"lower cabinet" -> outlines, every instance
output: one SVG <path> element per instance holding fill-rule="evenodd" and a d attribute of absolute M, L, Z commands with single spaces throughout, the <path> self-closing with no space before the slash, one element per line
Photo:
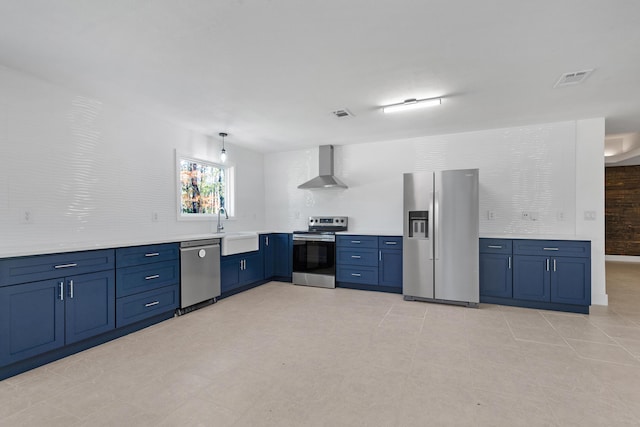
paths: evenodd
<path fill-rule="evenodd" d="M 292 275 L 292 243 L 291 239 L 292 235 L 288 233 L 261 234 L 260 249 L 263 253 L 264 261 L 264 279 L 268 279 L 273 277 L 282 278 L 290 278 Z"/>
<path fill-rule="evenodd" d="M 264 279 L 264 257 L 263 253 L 259 251 L 245 253 L 221 257 L 221 293 L 225 293 L 241 287 Z"/>
<path fill-rule="evenodd" d="M 356 287 L 364 289 L 388 291 L 402 293 L 402 238 L 398 236 L 378 236 L 338 235 L 336 241 L 336 279 L 338 286 L 347 287 Z"/>
<path fill-rule="evenodd" d="M 9 364 L 115 329 L 115 280 L 113 270 L 3 287 L 0 290 L 0 365 Z"/>
<path fill-rule="evenodd" d="M 591 302 L 591 282 L 590 241 L 522 240 L 518 239 L 510 240 L 480 239 L 480 301 L 485 302 L 573 312 L 588 313 Z"/>

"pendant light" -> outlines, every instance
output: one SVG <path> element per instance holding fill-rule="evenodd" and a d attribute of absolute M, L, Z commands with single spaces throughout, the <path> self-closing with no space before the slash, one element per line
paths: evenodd
<path fill-rule="evenodd" d="M 223 132 L 222 132 L 218 134 L 220 135 L 218 136 L 222 137 L 222 149 L 220 153 L 220 159 L 222 163 L 226 162 L 227 156 L 224 143 L 224 138 L 228 136 L 228 134 Z"/>

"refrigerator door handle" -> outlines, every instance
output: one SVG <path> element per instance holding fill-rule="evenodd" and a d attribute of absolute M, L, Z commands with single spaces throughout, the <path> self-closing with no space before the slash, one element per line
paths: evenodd
<path fill-rule="evenodd" d="M 434 232 L 434 217 L 435 219 L 434 210 L 434 199 L 435 193 L 431 192 L 429 195 L 429 208 L 427 218 L 428 223 L 427 224 L 427 228 L 429 247 L 429 259 L 432 260 L 434 259 L 434 241 L 435 237 Z"/>
<path fill-rule="evenodd" d="M 439 202 L 438 200 L 439 194 L 437 191 L 433 193 L 433 216 L 432 214 L 433 219 L 431 222 L 432 234 L 434 253 L 433 259 L 439 259 L 440 253 L 440 232 L 439 228 L 440 224 Z"/>

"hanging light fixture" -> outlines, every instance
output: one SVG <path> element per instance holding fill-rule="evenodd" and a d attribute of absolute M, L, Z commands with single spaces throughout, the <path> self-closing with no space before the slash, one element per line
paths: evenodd
<path fill-rule="evenodd" d="M 439 105 L 442 103 L 442 98 L 417 99 L 408 99 L 400 103 L 385 106 L 381 107 L 384 113 L 390 113 L 425 107 Z"/>
<path fill-rule="evenodd" d="M 223 132 L 222 132 L 218 134 L 220 135 L 218 136 L 222 137 L 222 148 L 220 154 L 220 159 L 222 163 L 226 162 L 227 156 L 224 143 L 224 138 L 228 136 L 228 134 Z"/>

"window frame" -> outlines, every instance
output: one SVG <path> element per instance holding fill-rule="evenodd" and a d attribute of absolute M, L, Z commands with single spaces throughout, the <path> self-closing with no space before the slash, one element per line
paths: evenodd
<path fill-rule="evenodd" d="M 235 218 L 235 208 L 234 204 L 235 194 L 235 165 L 231 164 L 223 164 L 219 162 L 182 153 L 176 151 L 175 156 L 176 195 L 177 220 L 211 220 L 217 218 L 218 213 L 186 213 L 182 211 L 182 194 L 181 163 L 185 161 L 212 167 L 224 170 L 225 191 L 224 198 L 224 206 L 230 219 Z"/>

